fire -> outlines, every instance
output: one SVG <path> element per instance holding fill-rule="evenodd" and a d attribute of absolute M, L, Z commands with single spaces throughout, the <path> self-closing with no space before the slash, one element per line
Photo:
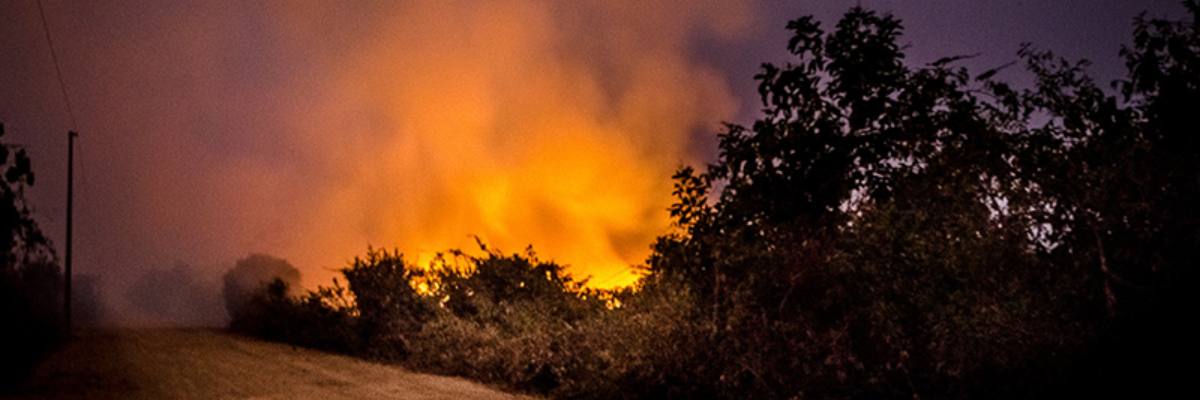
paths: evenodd
<path fill-rule="evenodd" d="M 720 76 L 688 55 L 688 37 L 696 32 L 728 37 L 743 29 L 748 16 L 734 6 L 651 4 L 631 13 L 602 1 L 574 3 L 569 7 L 537 2 L 455 4 L 447 2 L 422 3 L 380 11 L 363 38 L 352 39 L 318 93 L 296 93 L 310 99 L 298 110 L 296 151 L 325 167 L 312 194 L 317 207 L 299 220 L 301 233 L 283 249 L 293 260 L 311 260 L 325 267 L 325 275 L 368 245 L 396 247 L 425 263 L 438 250 L 475 247 L 471 234 L 503 252 L 518 252 L 532 244 L 539 257 L 565 264 L 577 278 L 591 276 L 593 287 L 626 285 L 637 279 L 628 266 L 644 262 L 654 237 L 669 229 L 670 174 L 678 165 L 699 161 L 687 148 L 690 134 L 713 131 L 722 117 L 732 114 L 733 102 Z M 285 36 L 307 37 L 318 30 L 322 12 L 295 12 L 282 27 Z"/>

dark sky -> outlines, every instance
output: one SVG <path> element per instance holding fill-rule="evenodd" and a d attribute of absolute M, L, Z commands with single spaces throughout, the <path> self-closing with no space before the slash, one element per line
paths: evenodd
<path fill-rule="evenodd" d="M 123 320 L 145 320 L 125 308 L 124 292 L 147 271 L 191 264 L 199 282 L 212 282 L 240 256 L 263 251 L 289 260 L 304 272 L 307 285 L 321 284 L 345 261 L 368 246 L 396 246 L 420 258 L 450 246 L 468 246 L 472 233 L 512 251 L 532 242 L 543 255 L 561 260 L 604 285 L 629 282 L 622 265 L 641 261 L 652 238 L 665 230 L 670 174 L 677 165 L 709 160 L 718 121 L 749 122 L 758 108 L 752 77 L 763 61 L 786 61 L 786 20 L 812 13 L 829 29 L 854 1 L 706 2 L 672 5 L 603 1 L 486 3 L 445 1 L 428 4 L 293 2 L 248 6 L 242 1 L 44 1 L 81 135 L 77 167 L 77 272 L 97 276 L 116 315 Z M 1131 19 L 1141 11 L 1177 19 L 1185 11 L 1177 1 L 861 1 L 862 5 L 903 18 L 909 62 L 926 63 L 946 55 L 982 53 L 966 64 L 980 70 L 1013 61 L 1020 43 L 1029 42 L 1068 58 L 1090 58 L 1093 75 L 1102 83 L 1122 75 L 1117 51 L 1131 33 Z M 61 246 L 64 218 L 66 131 L 70 128 L 34 0 L 13 0 L 0 4 L 0 116 L 10 132 L 3 140 L 23 144 L 32 155 L 39 182 L 30 194 L 42 225 Z M 1011 68 L 1002 76 L 1019 82 L 1025 76 Z"/>

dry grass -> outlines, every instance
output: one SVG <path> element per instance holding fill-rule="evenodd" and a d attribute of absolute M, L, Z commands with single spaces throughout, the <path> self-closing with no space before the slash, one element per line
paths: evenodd
<path fill-rule="evenodd" d="M 31 383 L 15 398 L 112 399 L 208 399 L 231 398 L 276 399 L 353 399 L 376 398 L 403 399 L 506 399 L 518 397 L 461 379 L 411 372 L 402 368 L 280 344 L 270 343 L 210 330 L 181 330 L 147 329 L 113 331 L 85 332 L 39 366 Z"/>

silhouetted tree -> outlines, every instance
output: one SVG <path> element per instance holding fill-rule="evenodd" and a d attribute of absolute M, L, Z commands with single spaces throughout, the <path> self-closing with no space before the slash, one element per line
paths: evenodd
<path fill-rule="evenodd" d="M 19 268 L 20 264 L 48 261 L 52 262 L 56 261 L 49 239 L 45 237 L 31 215 L 29 207 L 24 198 L 25 189 L 34 185 L 35 177 L 30 159 L 23 147 L 0 143 L 0 165 L 3 171 L 3 184 L 0 184 L 0 245 L 4 250 L 3 259 L 0 259 L 0 270 L 10 271 Z M 4 126 L 0 122 L 0 138 L 5 134 Z"/>
<path fill-rule="evenodd" d="M 251 297 L 263 287 L 278 279 L 282 281 L 285 288 L 296 288 L 300 281 L 300 272 L 285 260 L 263 254 L 251 254 L 245 258 L 238 260 L 233 268 L 226 272 L 223 278 L 222 294 L 225 300 L 225 306 L 234 324 L 237 323 Z"/>
<path fill-rule="evenodd" d="M 1197 259 L 1200 253 L 1200 136 L 1196 129 L 1196 109 L 1200 108 L 1200 1 L 1184 1 L 1191 18 L 1179 21 L 1135 19 L 1133 44 L 1121 50 L 1129 75 L 1113 84 L 1119 95 L 1107 94 L 1082 72 L 1083 64 L 1056 60 L 1051 53 L 1026 50 L 1024 55 L 1038 78 L 1035 90 L 1009 97 L 1049 120 L 1030 131 L 1030 143 L 1025 149 L 1025 163 L 1043 173 L 1028 178 L 1036 182 L 1045 212 L 1038 218 L 1053 234 L 1043 253 L 1057 265 L 1074 265 L 1096 299 L 1093 312 L 1103 314 L 1100 342 L 1086 360 L 1089 371 L 1080 378 L 1095 381 L 1097 393 L 1113 395 L 1113 389 L 1127 389 L 1130 396 L 1165 395 L 1188 379 L 1172 365 L 1187 361 L 1182 354 L 1194 353 L 1196 331 L 1183 315 L 1190 314 L 1197 284 Z"/>
<path fill-rule="evenodd" d="M 349 290 L 353 294 L 360 317 L 358 321 L 359 338 L 369 352 L 378 357 L 401 357 L 407 354 L 411 335 L 419 329 L 429 316 L 429 303 L 418 294 L 414 281 L 421 276 L 421 271 L 406 263 L 399 250 L 369 249 L 365 258 L 355 257 L 350 266 L 342 270 Z"/>
<path fill-rule="evenodd" d="M 53 248 L 36 223 L 25 200 L 25 189 L 32 186 L 35 181 L 30 159 L 23 148 L 0 142 L 0 171 L 3 175 L 0 185 L 0 272 L 0 317 L 4 322 L 0 332 L 0 388 L 21 379 L 36 358 L 53 346 L 61 337 L 61 292 L 60 287 L 61 275 Z M 4 124 L 0 123 L 0 138 L 5 134 Z"/>
<path fill-rule="evenodd" d="M 810 16 L 790 22 L 792 60 L 782 67 L 767 63 L 757 77 L 764 111 L 751 127 L 730 124 L 720 136 L 718 159 L 703 172 L 684 167 L 676 175 L 674 218 L 680 231 L 657 239 L 650 261 L 649 286 L 660 280 L 686 281 L 710 321 L 720 369 L 708 372 L 727 395 L 844 397 L 875 396 L 1030 396 L 1081 376 L 1134 385 L 1147 377 L 1164 384 L 1171 371 L 1133 374 L 1132 368 L 1091 367 L 1089 359 L 1132 352 L 1131 338 L 1173 337 L 1150 346 L 1161 352 L 1117 359 L 1161 364 L 1170 349 L 1185 344 L 1180 317 L 1187 289 L 1195 288 L 1200 152 L 1191 114 L 1198 105 L 1197 2 L 1188 1 L 1193 21 L 1135 21 L 1134 48 L 1123 50 L 1131 75 L 1118 84 L 1124 99 L 1105 94 L 1082 71 L 1086 63 L 1068 63 L 1026 46 L 1019 52 L 1038 83 L 1023 91 L 996 80 L 997 69 L 973 76 L 951 56 L 918 68 L 907 67 L 897 39 L 903 28 L 896 19 L 855 7 L 827 35 Z"/>

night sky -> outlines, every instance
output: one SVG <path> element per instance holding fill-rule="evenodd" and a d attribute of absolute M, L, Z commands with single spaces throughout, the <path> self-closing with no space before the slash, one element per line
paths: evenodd
<path fill-rule="evenodd" d="M 763 61 L 786 62 L 787 20 L 813 13 L 830 29 L 845 10 L 856 3 L 903 18 L 909 63 L 923 64 L 947 55 L 982 54 L 964 63 L 980 71 L 1013 61 L 1022 41 L 1071 59 L 1089 58 L 1093 76 L 1103 84 L 1123 74 L 1118 48 L 1129 40 L 1132 18 L 1145 9 L 1152 16 L 1177 18 L 1185 12 L 1177 1 L 915 1 L 671 2 L 664 4 L 603 1 L 553 2 L 434 2 L 429 4 L 313 2 L 197 2 L 125 1 L 82 2 L 45 0 L 45 9 L 81 135 L 77 152 L 75 272 L 98 277 L 110 314 L 118 321 L 145 322 L 125 296 L 131 283 L 148 271 L 190 264 L 198 286 L 211 285 L 238 258 L 257 251 L 287 259 L 304 273 L 306 285 L 324 284 L 344 262 L 372 245 L 399 248 L 421 260 L 445 248 L 472 246 L 471 233 L 509 252 L 532 244 L 543 257 L 559 260 L 602 287 L 631 282 L 624 265 L 642 262 L 654 237 L 667 231 L 671 173 L 678 166 L 711 160 L 720 121 L 749 123 L 759 107 L 752 77 Z M 61 251 L 64 226 L 67 130 L 71 128 L 34 0 L 13 0 L 0 3 L 0 120 L 7 126 L 6 142 L 23 144 L 33 159 L 38 184 L 28 193 L 39 221 Z M 1000 76 L 1018 83 L 1029 77 L 1013 67 Z"/>

